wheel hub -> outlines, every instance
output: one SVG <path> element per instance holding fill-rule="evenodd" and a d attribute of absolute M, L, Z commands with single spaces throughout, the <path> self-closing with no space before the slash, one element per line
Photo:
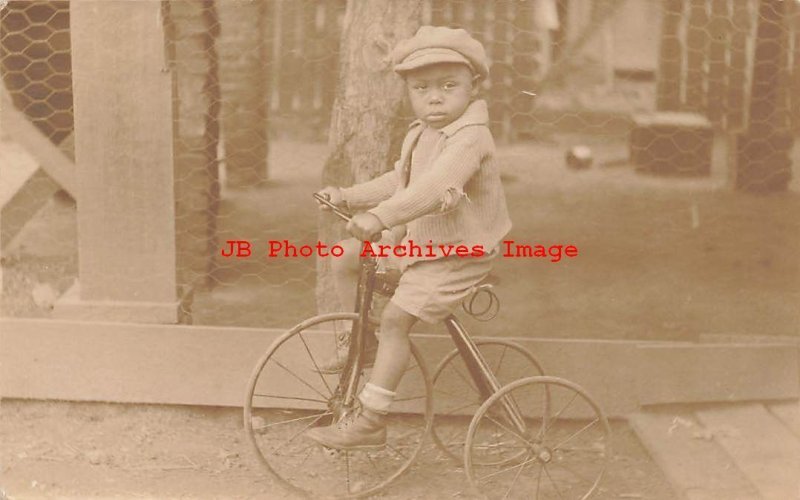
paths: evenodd
<path fill-rule="evenodd" d="M 538 460 L 543 463 L 548 463 L 552 460 L 553 456 L 552 452 L 548 447 L 543 447 L 538 451 L 537 456 Z"/>

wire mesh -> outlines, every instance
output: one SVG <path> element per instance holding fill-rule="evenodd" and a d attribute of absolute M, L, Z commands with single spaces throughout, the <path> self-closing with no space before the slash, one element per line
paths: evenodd
<path fill-rule="evenodd" d="M 504 171 L 509 185 L 510 205 L 549 237 L 559 237 L 544 218 L 519 208 L 538 182 L 559 182 L 560 177 L 531 170 L 531 163 L 563 164 L 564 151 L 578 144 L 590 146 L 589 166 L 628 165 L 629 147 L 650 151 L 646 157 L 668 167 L 679 161 L 710 161 L 711 142 L 695 147 L 684 137 L 694 124 L 681 117 L 667 123 L 639 121 L 631 117 L 658 112 L 688 113 L 702 117 L 703 134 L 743 133 L 758 118 L 760 136 L 747 138 L 741 147 L 752 157 L 765 147 L 788 159 L 792 136 L 798 129 L 800 7 L 796 2 L 717 0 L 647 0 L 642 2 L 565 0 L 538 1 L 425 0 L 419 22 L 465 28 L 483 42 L 492 61 L 491 75 L 481 92 L 490 107 L 492 132 L 502 145 L 501 155 L 515 165 Z M 175 76 L 174 111 L 175 139 L 176 271 L 178 284 L 195 290 L 193 304 L 186 311 L 194 323 L 268 327 L 285 327 L 314 312 L 315 259 L 301 257 L 305 247 L 317 244 L 316 209 L 309 194 L 317 188 L 327 153 L 325 141 L 336 94 L 339 42 L 348 2 L 316 0 L 251 2 L 224 0 L 199 2 L 165 1 L 162 16 L 170 70 Z M 13 104 L 56 147 L 72 152 L 73 120 L 70 35 L 70 2 L 12 0 L 0 12 L 0 65 L 4 89 Z M 59 276 L 40 272 L 34 280 L 23 277 L 27 270 L 12 267 L 34 246 L 62 247 L 60 255 L 75 262 L 79 233 L 56 242 L 43 224 L 30 223 L 32 229 L 4 248 L 6 294 L 25 296 L 4 311 L 13 315 L 48 315 L 52 300 L 37 304 L 32 291 L 48 279 L 57 297 L 80 275 L 75 266 L 59 267 Z M 682 203 L 660 219 L 664 235 L 682 233 L 684 219 L 695 221 L 696 202 L 689 211 Z M 74 217 L 76 207 L 63 199 L 48 206 L 51 222 Z M 248 241 L 252 255 L 223 257 L 230 241 Z M 524 289 L 540 302 L 538 313 L 550 307 L 545 293 Z M 774 177 L 769 165 L 757 164 L 748 183 L 759 175 Z M 653 132 L 631 147 L 632 128 Z M 593 188 L 575 183 L 563 189 L 578 189 L 569 196 L 583 196 Z M 528 278 L 553 283 L 533 269 L 525 268 Z M 709 176 L 708 167 L 682 172 Z M 766 47 L 766 62 L 759 66 L 759 47 Z M 6 140 L 14 141 L 16 132 L 5 125 Z M 29 213 L 25 220 L 36 221 L 44 215 Z M 565 307 L 585 307 L 590 297 L 583 302 Z M 524 326 L 524 314 L 514 320 Z"/>
<path fill-rule="evenodd" d="M 70 137 L 73 131 L 71 64 L 68 2 L 45 2 L 11 1 L 0 12 L 2 40 L 0 44 L 0 62 L 4 85 L 15 106 L 24 113 L 38 129 L 56 145 L 62 144 L 71 154 Z"/>

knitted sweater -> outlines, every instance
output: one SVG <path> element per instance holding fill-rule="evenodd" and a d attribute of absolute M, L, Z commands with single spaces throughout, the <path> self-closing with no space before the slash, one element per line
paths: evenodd
<path fill-rule="evenodd" d="M 437 131 L 439 136 L 425 162 L 414 162 L 413 176 L 411 157 L 420 136 L 427 126 L 421 119 L 412 123 L 402 145 L 401 155 L 393 170 L 367 182 L 342 189 L 343 198 L 352 209 L 373 207 L 368 211 L 378 217 L 387 228 L 407 224 L 406 240 L 410 239 L 421 246 L 430 243 L 434 245 L 482 245 L 487 253 L 498 245 L 511 228 L 504 192 L 494 159 L 495 145 L 488 127 L 488 111 L 485 101 L 477 100 L 469 105 L 461 117 Z"/>

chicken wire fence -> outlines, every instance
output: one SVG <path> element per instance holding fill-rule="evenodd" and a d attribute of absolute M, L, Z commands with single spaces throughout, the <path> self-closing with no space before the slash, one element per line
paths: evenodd
<path fill-rule="evenodd" d="M 797 100 L 800 95 L 800 3 L 775 0 L 535 0 L 425 0 L 421 8 L 421 23 L 465 28 L 485 44 L 493 66 L 482 93 L 489 103 L 492 131 L 502 144 L 547 140 L 555 134 L 579 134 L 584 143 L 615 144 L 642 165 L 671 166 L 705 146 L 682 140 L 699 125 L 706 133 L 743 134 L 739 147 L 744 158 L 774 157 L 779 166 L 742 162 L 745 182 L 758 184 L 763 176 L 784 183 L 789 172 L 788 151 L 800 121 Z M 178 284 L 196 291 L 187 317 L 194 323 L 281 327 L 300 317 L 294 310 L 314 311 L 314 258 L 262 259 L 272 240 L 312 246 L 317 240 L 317 217 L 309 194 L 317 188 L 327 151 L 324 143 L 336 92 L 339 41 L 348 2 L 341 0 L 256 1 L 228 0 L 194 2 L 177 0 L 160 4 L 167 59 L 177 81 L 172 114 L 177 132 L 175 143 L 176 271 Z M 44 171 L 55 156 L 75 166 L 72 85 L 70 2 L 10 0 L 0 11 L 0 66 L 4 104 L 3 143 L 31 144 L 31 135 L 41 135 L 40 150 L 30 152 Z M 62 186 L 37 190 L 30 187 L 40 168 L 7 170 L 23 180 L 7 183 L 3 204 L 4 288 L 10 315 L 46 315 L 54 300 L 79 278 L 77 229 L 68 214 L 74 214 L 76 193 Z M 55 249 L 31 268 L 24 265 L 26 237 Z M 239 259 L 222 255 L 232 240 L 247 241 L 260 258 Z M 41 223 L 42 219 L 66 226 L 57 231 Z M 708 175 L 702 166 L 692 174 Z M 644 112 L 649 119 L 631 119 Z"/>

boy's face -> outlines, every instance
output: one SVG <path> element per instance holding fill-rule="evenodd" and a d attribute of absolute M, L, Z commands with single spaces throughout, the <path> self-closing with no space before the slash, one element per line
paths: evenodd
<path fill-rule="evenodd" d="M 432 127 L 439 129 L 459 118 L 470 104 L 471 98 L 477 94 L 477 86 L 472 72 L 466 65 L 457 63 L 442 63 L 422 67 L 408 72 L 405 76 L 407 88 L 413 111 L 417 118 L 422 120 Z"/>

